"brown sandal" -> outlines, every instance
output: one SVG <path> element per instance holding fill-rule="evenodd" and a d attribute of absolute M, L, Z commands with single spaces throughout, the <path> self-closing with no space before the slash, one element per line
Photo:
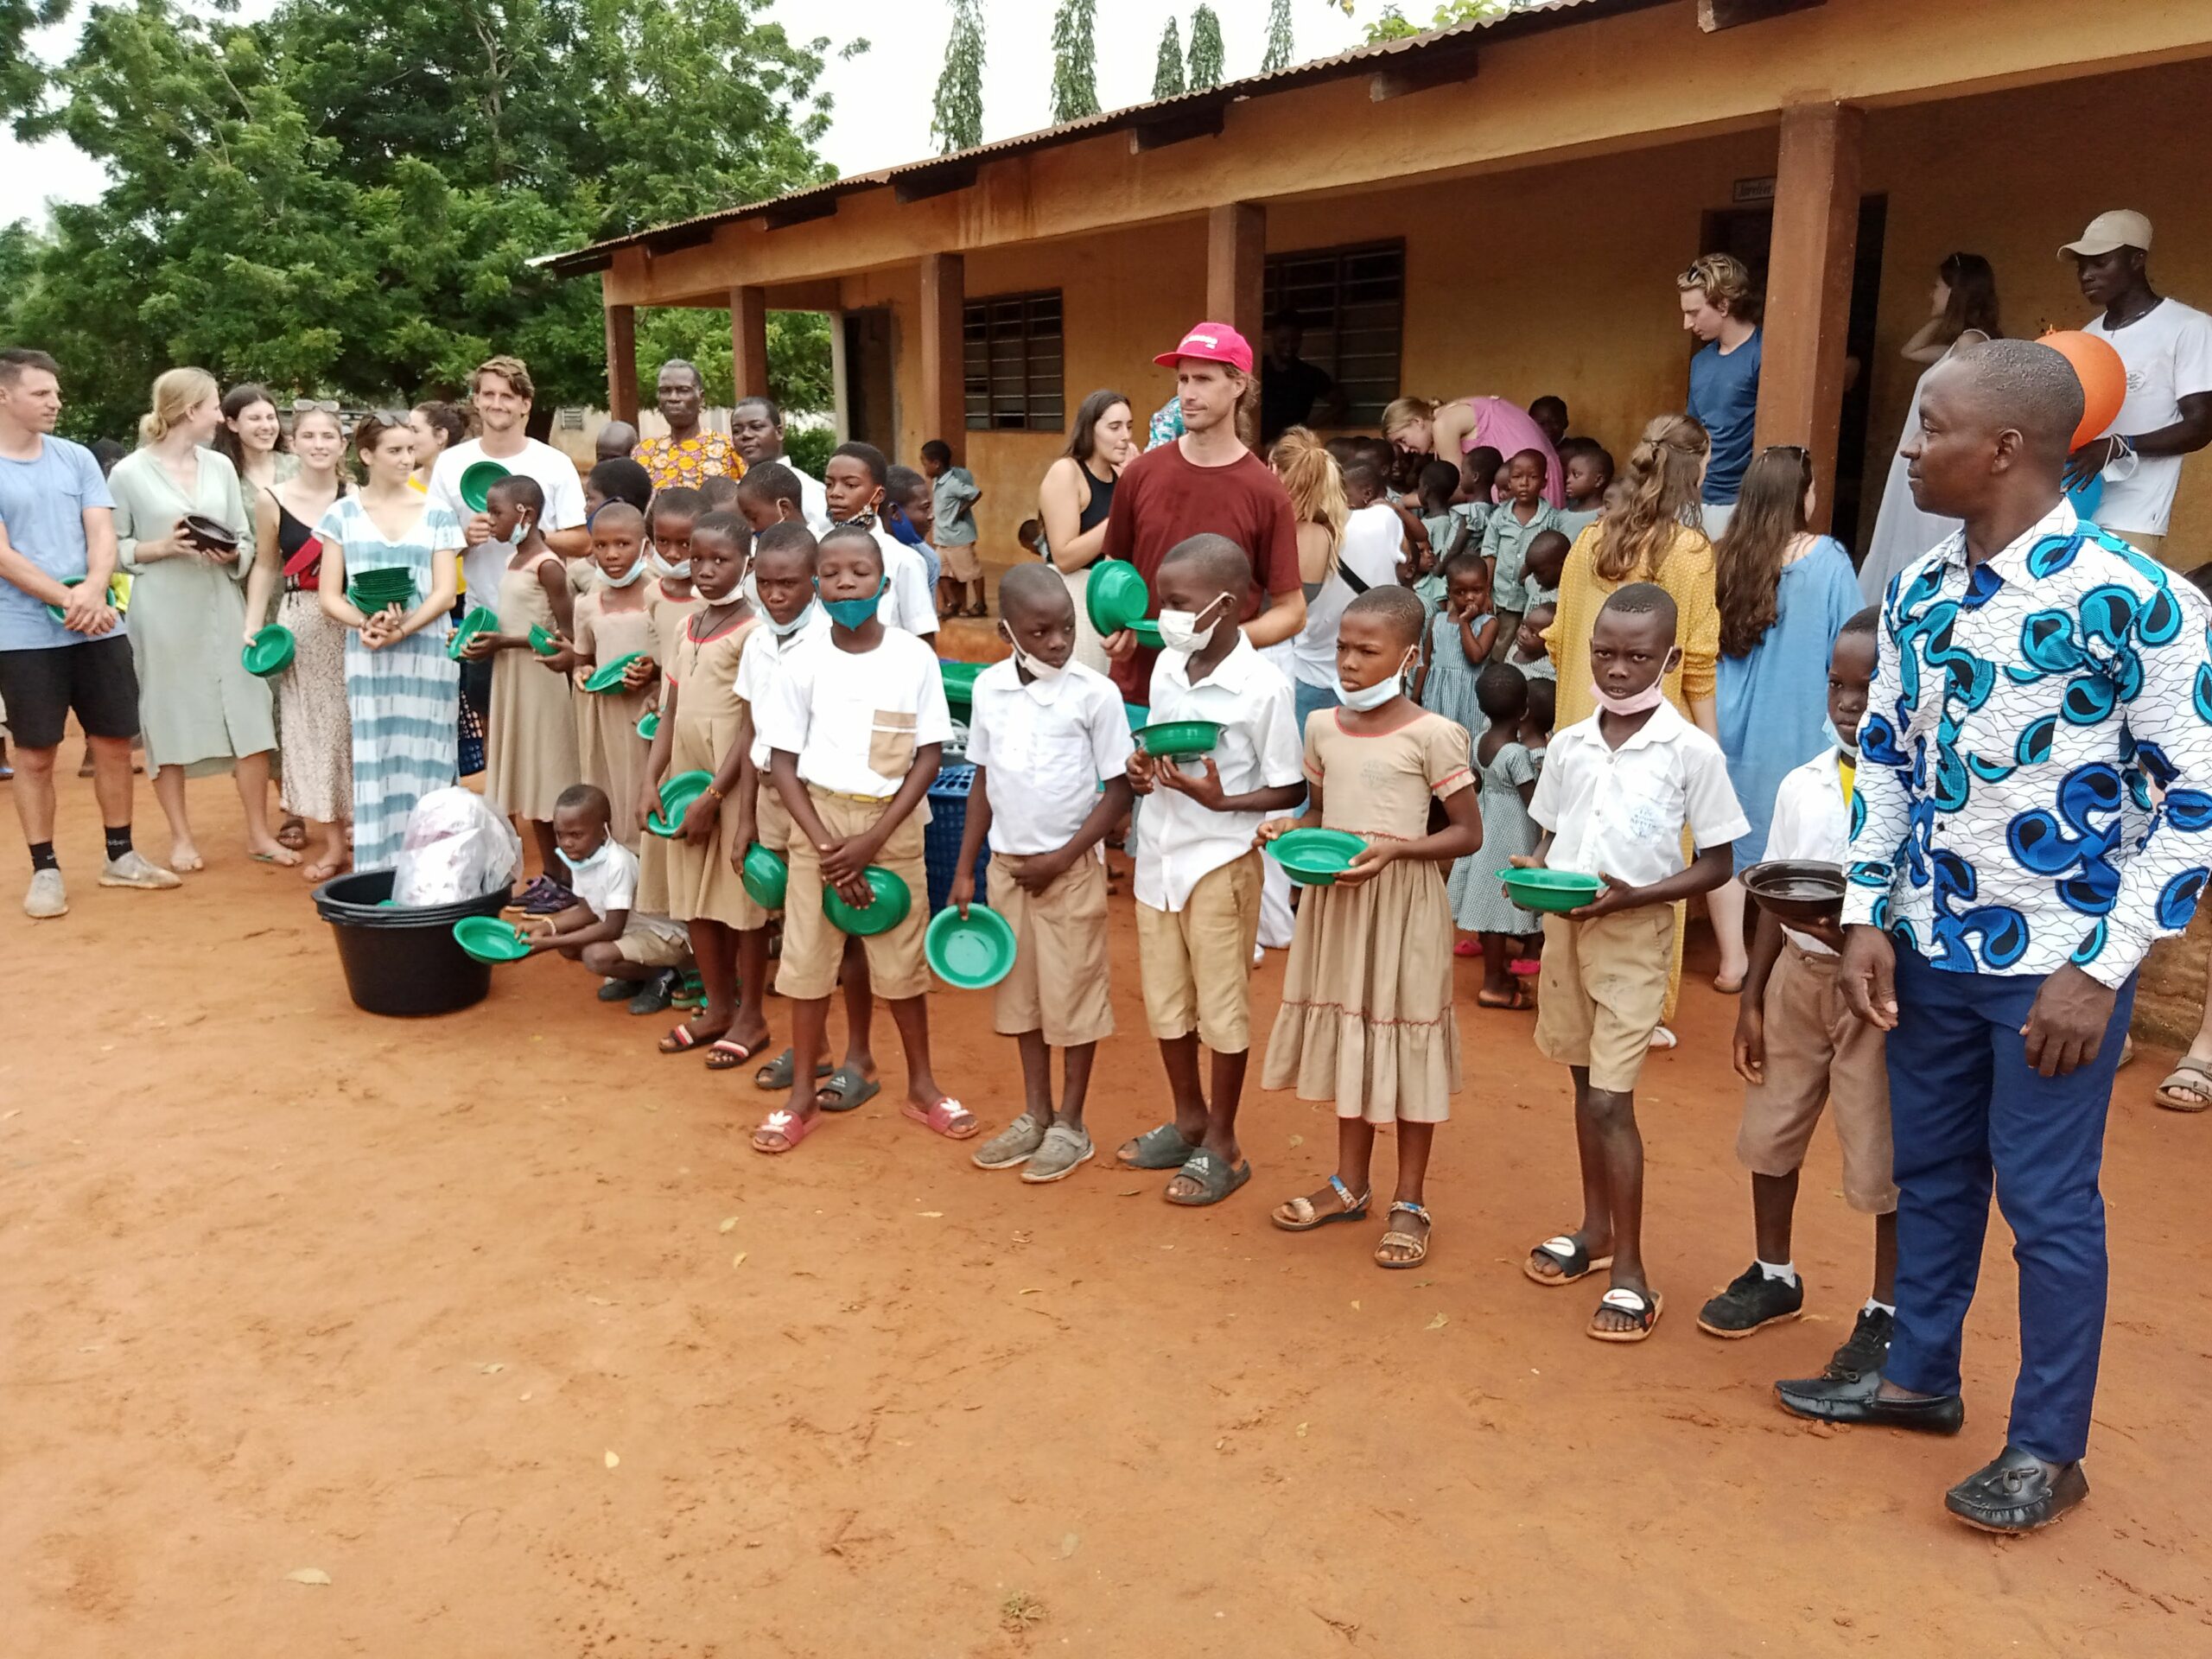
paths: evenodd
<path fill-rule="evenodd" d="M 2158 1086 L 2152 1098 L 2160 1108 L 2188 1114 L 2202 1113 L 2212 1107 L 2212 1062 L 2202 1061 L 2184 1055 Z"/>

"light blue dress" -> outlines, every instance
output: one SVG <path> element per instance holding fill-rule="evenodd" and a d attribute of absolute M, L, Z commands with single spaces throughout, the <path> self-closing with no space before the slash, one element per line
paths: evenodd
<path fill-rule="evenodd" d="M 1476 690 L 1480 670 L 1467 661 L 1458 626 L 1441 607 L 1429 620 L 1430 664 L 1421 700 L 1423 707 L 1466 728 L 1471 742 L 1487 730 L 1488 720 L 1479 706 Z"/>
<path fill-rule="evenodd" d="M 1802 557 L 1784 566 L 1779 575 L 1777 621 L 1751 652 L 1740 658 L 1721 655 L 1717 664 L 1718 731 L 1732 785 L 1752 829 L 1735 843 L 1734 865 L 1738 872 L 1764 857 L 1777 792 L 1786 774 L 1832 746 L 1826 734 L 1827 668 L 1833 645 L 1846 621 L 1863 607 L 1855 571 L 1842 545 L 1824 536 Z"/>
<path fill-rule="evenodd" d="M 358 630 L 347 629 L 345 645 L 346 685 L 351 721 L 354 813 L 353 862 L 359 872 L 395 868 L 410 812 L 423 796 L 457 780 L 459 667 L 447 654 L 444 627 L 431 626 L 378 652 L 363 646 Z M 412 574 L 418 602 L 433 592 L 435 563 L 463 546 L 461 524 L 448 509 L 428 502 L 415 528 L 398 543 L 387 540 L 357 499 L 348 496 L 334 504 L 316 529 L 324 542 L 341 544 L 346 581 L 372 568 L 404 564 Z"/>

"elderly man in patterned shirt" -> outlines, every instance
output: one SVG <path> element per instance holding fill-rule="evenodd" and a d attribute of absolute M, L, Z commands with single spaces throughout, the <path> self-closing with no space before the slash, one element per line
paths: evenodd
<path fill-rule="evenodd" d="M 2108 1102 L 2141 960 L 2155 938 L 2180 932 L 2193 915 L 2212 855 L 2212 671 L 2203 601 L 2138 550 L 2077 518 L 2060 486 L 2083 398 L 2066 361 L 2044 346 L 2000 339 L 1962 351 L 1927 381 L 1919 429 L 1904 450 L 1917 505 L 1964 527 L 1893 579 L 1883 601 L 1878 669 L 1860 733 L 1862 821 L 1853 831 L 1841 978 L 1853 1011 L 1888 1032 L 1900 1249 L 1896 1333 L 1881 1371 L 1778 1383 L 1781 1403 L 1801 1416 L 1956 1433 L 1963 1423 L 1960 1363 L 1962 1327 L 1981 1262 L 1992 1187 L 2017 1240 L 2021 1359 L 2004 1452 L 1948 1492 L 1946 1508 L 1969 1524 L 2005 1534 L 2046 1526 L 2079 1503 L 2106 1306 L 2107 1260 L 2099 1174 Z"/>

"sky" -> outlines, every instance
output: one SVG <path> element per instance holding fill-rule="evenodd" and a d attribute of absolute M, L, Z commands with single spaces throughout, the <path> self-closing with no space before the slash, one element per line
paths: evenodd
<path fill-rule="evenodd" d="M 828 32 L 835 47 L 857 36 L 871 41 L 871 50 L 847 62 L 830 57 L 823 84 L 833 98 L 833 124 L 822 149 L 842 173 L 851 174 L 922 158 L 934 152 L 929 132 L 933 87 L 951 16 L 948 0 L 773 0 L 767 13 L 802 40 Z M 1050 125 L 1052 0 L 981 0 L 985 18 L 984 137 L 992 141 Z M 1173 16 L 1186 45 L 1192 0 L 1106 0 L 1098 7 L 1096 77 L 1101 105 L 1109 109 L 1148 99 L 1159 41 L 1167 17 Z M 42 220 L 48 199 L 91 200 L 104 188 L 103 170 L 63 139 L 27 148 L 0 128 L 0 226 L 22 219 Z M 1354 0 L 1358 22 L 1345 16 L 1338 0 L 1293 0 L 1296 54 L 1300 60 L 1331 55 L 1359 40 L 1359 23 L 1381 13 L 1382 0 Z M 1268 0 L 1211 0 L 1222 23 L 1229 79 L 1256 73 L 1264 47 Z M 33 37 L 34 50 L 51 60 L 65 57 L 75 41 L 79 22 L 68 20 Z M 249 19 L 273 9 L 274 0 L 243 0 L 237 15 Z M 1417 18 L 1430 8 L 1414 0 L 1402 8 Z"/>

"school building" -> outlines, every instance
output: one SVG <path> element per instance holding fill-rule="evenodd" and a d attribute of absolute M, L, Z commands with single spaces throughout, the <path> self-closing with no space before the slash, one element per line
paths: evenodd
<path fill-rule="evenodd" d="M 2076 326 L 2091 314 L 2057 249 L 2105 208 L 2142 210 L 2158 228 L 2151 275 L 2158 291 L 2212 310 L 2212 165 L 2201 113 L 2212 106 L 2212 0 L 1559 0 L 1459 26 L 700 216 L 554 257 L 552 269 L 601 278 L 613 410 L 635 411 L 635 309 L 671 304 L 729 311 L 739 393 L 766 390 L 765 315 L 777 308 L 833 313 L 839 429 L 912 462 L 925 439 L 944 438 L 982 484 L 984 547 L 1004 557 L 1084 395 L 1108 385 L 1128 394 L 1141 421 L 1173 394 L 1173 374 L 1150 362 L 1199 317 L 1227 318 L 1258 343 L 1267 315 L 1292 308 L 1306 321 L 1304 353 L 1347 388 L 1352 426 L 1371 429 L 1391 397 L 1564 396 L 1576 429 L 1624 454 L 1649 416 L 1683 406 L 1690 339 L 1681 330 L 1674 277 L 1700 251 L 1732 251 L 1763 276 L 1767 305 L 1758 441 L 1810 447 L 1840 537 L 1863 546 L 1918 372 L 1897 351 L 1925 319 L 1936 265 L 1954 250 L 1981 253 L 1995 266 L 2008 334 Z M 2185 472 L 2172 535 L 2212 558 L 2212 461 L 2199 454 Z"/>

